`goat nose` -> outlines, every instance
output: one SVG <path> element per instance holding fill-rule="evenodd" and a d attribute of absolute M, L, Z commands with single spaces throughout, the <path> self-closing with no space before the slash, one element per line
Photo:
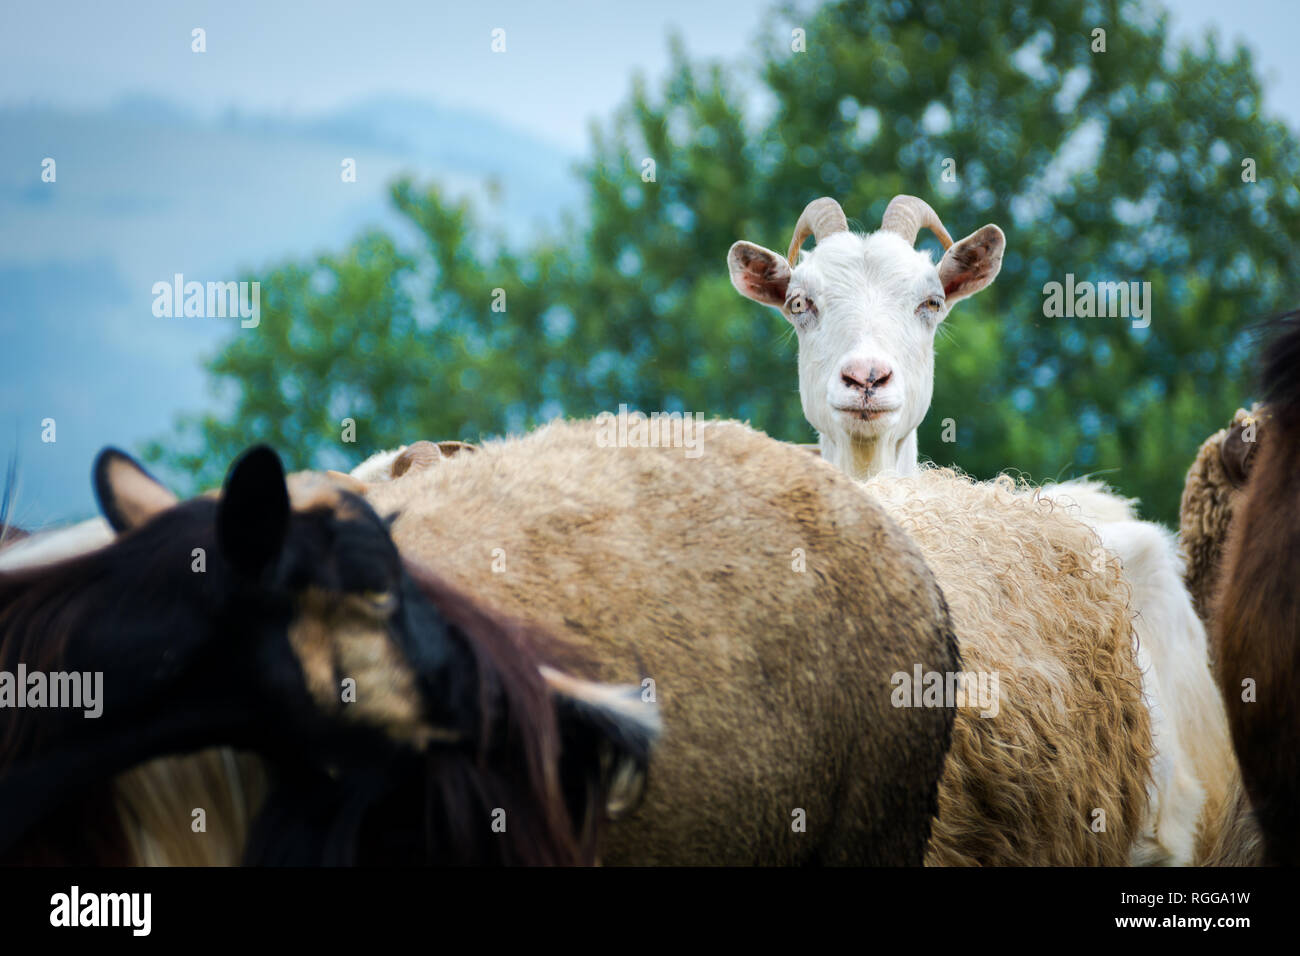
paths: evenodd
<path fill-rule="evenodd" d="M 854 360 L 845 364 L 841 370 L 841 382 L 850 389 L 868 392 L 876 388 L 882 387 L 889 383 L 892 377 L 892 369 L 886 364 L 879 362 L 870 362 L 862 360 Z"/>

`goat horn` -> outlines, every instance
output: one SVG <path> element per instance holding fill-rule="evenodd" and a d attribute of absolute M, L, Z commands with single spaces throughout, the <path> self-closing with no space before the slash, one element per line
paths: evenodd
<path fill-rule="evenodd" d="M 882 218 L 881 230 L 892 232 L 902 237 L 910 244 L 914 244 L 921 228 L 927 228 L 937 235 L 945 251 L 953 245 L 953 240 L 930 205 L 923 200 L 909 195 L 897 195 L 890 202 Z"/>
<path fill-rule="evenodd" d="M 797 221 L 787 258 L 791 265 L 795 264 L 799 250 L 810 234 L 818 243 L 833 233 L 848 231 L 847 221 L 841 206 L 831 197 L 822 197 L 809 203 L 804 210 Z"/>

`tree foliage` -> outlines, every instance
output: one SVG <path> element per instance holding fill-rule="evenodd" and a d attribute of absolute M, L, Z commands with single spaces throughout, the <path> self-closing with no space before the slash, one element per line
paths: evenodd
<path fill-rule="evenodd" d="M 180 432 L 146 453 L 208 486 L 240 448 L 269 440 L 299 467 L 345 467 L 373 450 L 420 438 L 480 438 L 529 428 L 556 415 L 585 416 L 620 405 L 743 418 L 781 439 L 814 440 L 798 405 L 794 338 L 779 315 L 736 296 L 726 276 L 725 251 L 739 237 L 782 250 L 799 211 L 816 195 L 835 195 L 858 226 L 874 229 L 890 196 L 905 192 L 929 198 L 955 236 L 996 221 L 1008 234 L 1008 252 L 998 282 L 954 311 L 940 331 L 934 404 L 920 434 L 921 454 L 985 477 L 1010 468 L 1040 479 L 1095 472 L 1147 503 L 1147 514 L 1174 521 L 1184 473 L 1198 444 L 1252 394 L 1248 325 L 1297 302 L 1290 271 L 1300 234 L 1300 153 L 1292 131 L 1261 113 L 1261 89 L 1248 51 L 1221 49 L 1213 37 L 1191 49 L 1174 46 L 1165 17 L 1143 3 L 1012 0 L 964 3 L 833 2 L 805 15 L 788 8 L 770 14 L 745 72 L 694 61 L 674 42 L 672 71 L 657 90 L 636 78 L 624 107 L 593 131 L 590 157 L 581 169 L 590 198 L 561 233 L 519 248 L 482 230 L 476 210 L 431 185 L 396 182 L 391 197 L 421 238 L 413 249 L 386 235 L 367 234 L 341 254 L 282 266 L 263 280 L 263 319 L 256 332 L 237 333 L 208 367 L 219 392 L 234 395 L 228 411 L 182 422 Z M 1124 318 L 1046 318 L 1043 286 L 1069 273 L 1081 281 L 1151 282 L 1151 327 L 1137 330 Z M 340 441 L 345 417 L 357 421 L 355 445 Z M 956 422 L 956 442 L 940 441 L 945 418 Z M 804 29 L 806 52 L 792 50 L 794 29 Z M 1243 181 L 1245 160 L 1252 160 L 1258 182 Z"/>

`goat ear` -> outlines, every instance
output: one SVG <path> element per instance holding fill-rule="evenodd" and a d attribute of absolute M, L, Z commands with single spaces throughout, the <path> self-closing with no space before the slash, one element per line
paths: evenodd
<path fill-rule="evenodd" d="M 790 264 L 784 256 L 750 242 L 738 241 L 730 249 L 728 255 L 728 267 L 732 284 L 743 296 L 760 303 L 779 308 L 784 305 L 791 272 Z"/>
<path fill-rule="evenodd" d="M 543 666 L 541 672 L 555 699 L 563 753 L 567 754 L 565 773 L 580 772 L 588 774 L 587 789 L 594 787 L 604 801 L 603 812 L 612 820 L 624 815 L 636 807 L 644 793 L 651 750 L 662 732 L 657 705 L 643 700 L 641 688 L 635 685 L 617 685 L 589 682 Z M 576 781 L 568 780 L 565 785 L 573 789 Z"/>
<path fill-rule="evenodd" d="M 97 457 L 92 470 L 94 491 L 102 514 L 114 531 L 119 533 L 135 529 L 178 503 L 178 498 L 154 478 L 134 459 L 118 449 L 106 446 Z"/>
<path fill-rule="evenodd" d="M 395 479 L 405 474 L 421 471 L 440 461 L 453 457 L 459 454 L 477 452 L 477 446 L 456 440 L 448 440 L 435 443 L 424 439 L 411 444 L 394 459 L 391 468 L 391 477 Z"/>
<path fill-rule="evenodd" d="M 979 291 L 992 282 L 999 273 L 1005 248 L 1005 236 L 998 226 L 989 224 L 954 244 L 948 249 L 939 265 L 939 275 L 948 306 Z"/>
<path fill-rule="evenodd" d="M 407 473 L 421 471 L 438 462 L 444 457 L 438 444 L 425 440 L 420 440 L 409 445 L 394 460 L 391 466 L 391 477 L 395 479 Z"/>
<path fill-rule="evenodd" d="M 1239 421 L 1232 424 L 1220 448 L 1220 456 L 1227 478 L 1234 488 L 1242 488 L 1246 483 L 1250 473 L 1257 445 L 1255 438 L 1256 424 L 1251 421 L 1250 441 L 1245 434 L 1247 425 Z"/>
<path fill-rule="evenodd" d="M 225 557 L 239 572 L 252 576 L 259 574 L 280 554 L 287 533 L 290 505 L 284 470 L 278 455 L 269 446 L 259 445 L 245 452 L 233 465 L 224 485 L 218 509 L 217 528 L 218 542 Z"/>
<path fill-rule="evenodd" d="M 478 451 L 478 446 L 473 444 L 456 440 L 445 440 L 437 443 L 437 447 L 444 458 L 450 458 L 463 453 L 472 453 Z"/>

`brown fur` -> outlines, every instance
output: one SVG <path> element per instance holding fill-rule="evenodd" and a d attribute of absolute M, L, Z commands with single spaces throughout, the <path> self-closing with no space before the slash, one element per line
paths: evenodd
<path fill-rule="evenodd" d="M 1180 549 L 1185 567 L 1185 582 L 1209 635 L 1214 636 L 1215 613 L 1234 515 L 1243 506 L 1245 481 L 1254 467 L 1259 447 L 1266 444 L 1266 412 L 1258 405 L 1250 410 L 1238 409 L 1229 425 L 1213 434 L 1203 442 L 1188 472 L 1180 504 Z M 1204 827 L 1198 847 L 1198 859 L 1211 866 L 1258 866 L 1264 859 L 1263 838 L 1242 781 L 1235 752 L 1222 784 L 1226 795 Z M 1212 671 L 1221 682 L 1217 640 L 1209 641 L 1209 658 Z M 1254 425 L 1254 443 L 1242 442 L 1242 429 Z"/>
<path fill-rule="evenodd" d="M 1245 784 L 1265 839 L 1268 862 L 1300 866 L 1300 640 L 1300 388 L 1300 315 L 1299 311 L 1278 321 L 1281 332 L 1264 352 L 1263 375 L 1267 405 L 1267 438 L 1262 441 L 1229 531 L 1214 623 L 1219 679 Z M 1254 681 L 1254 699 L 1244 700 L 1243 682 Z"/>
<path fill-rule="evenodd" d="M 610 863 L 734 864 L 920 862 L 953 712 L 944 708 L 894 708 L 889 677 L 920 662 L 926 670 L 950 671 L 958 665 L 944 602 L 925 564 L 903 534 L 848 479 L 811 456 L 732 422 L 705 425 L 699 459 L 687 459 L 680 448 L 599 448 L 597 424 L 561 423 L 372 488 L 369 498 L 380 514 L 398 513 L 392 532 L 401 549 L 500 612 L 524 617 L 555 633 L 590 664 L 581 676 L 619 682 L 652 679 L 665 726 L 642 807 L 610 830 L 604 860 Z M 797 809 L 806 813 L 807 832 L 796 832 Z"/>
<path fill-rule="evenodd" d="M 959 710 L 940 794 L 940 811 L 926 863 L 933 865 L 1125 865 L 1145 814 L 1152 751 L 1149 716 L 1144 704 L 1124 584 L 1117 559 L 1096 560 L 1101 545 L 1090 529 L 1050 503 L 1020 492 L 1010 479 L 980 484 L 946 469 L 929 469 L 912 476 L 877 478 L 863 483 L 921 549 L 939 581 L 950 606 L 966 670 L 999 673 L 1001 707 L 996 717 L 983 718 L 972 707 Z M 1105 810 L 1106 831 L 1092 832 L 1095 809 Z"/>

